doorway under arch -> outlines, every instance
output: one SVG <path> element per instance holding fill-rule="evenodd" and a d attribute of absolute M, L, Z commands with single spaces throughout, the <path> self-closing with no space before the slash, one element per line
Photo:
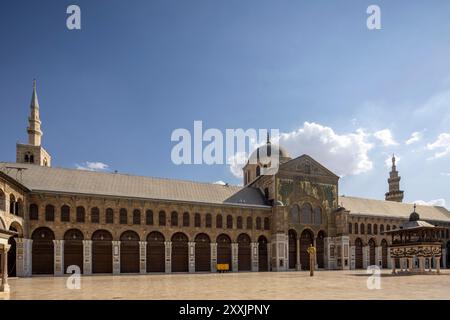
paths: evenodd
<path fill-rule="evenodd" d="M 52 230 L 46 227 L 42 227 L 35 230 L 32 235 L 32 274 L 54 274 L 54 245 L 53 241 L 55 238 L 54 234 Z"/>

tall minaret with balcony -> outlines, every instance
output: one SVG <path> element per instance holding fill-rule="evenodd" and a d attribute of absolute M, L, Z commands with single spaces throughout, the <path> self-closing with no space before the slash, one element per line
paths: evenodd
<path fill-rule="evenodd" d="M 28 144 L 23 144 L 17 143 L 16 148 L 16 163 L 27 163 L 39 165 L 44 166 L 51 166 L 51 157 L 45 149 L 41 145 L 41 138 L 43 134 L 41 130 L 41 122 L 39 114 L 39 104 L 37 94 L 36 83 L 36 79 L 33 82 L 33 89 L 30 107 L 30 115 L 28 119 L 29 124 L 27 128 L 28 138 Z"/>
<path fill-rule="evenodd" d="M 401 177 L 400 177 L 396 168 L 396 160 L 395 155 L 393 155 L 392 160 L 392 169 L 390 173 L 390 176 L 388 180 L 389 187 L 389 191 L 385 195 L 385 200 L 389 201 L 402 202 L 404 195 L 404 191 L 400 190 L 400 183 Z"/>

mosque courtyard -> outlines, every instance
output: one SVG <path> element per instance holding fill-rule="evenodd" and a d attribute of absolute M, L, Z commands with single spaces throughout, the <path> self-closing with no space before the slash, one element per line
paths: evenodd
<path fill-rule="evenodd" d="M 309 299 L 450 299 L 450 270 L 442 270 L 440 275 L 404 275 L 394 276 L 390 274 L 390 270 L 382 270 L 379 280 L 371 278 L 372 274 L 366 274 L 365 270 L 349 271 L 316 271 L 314 277 L 310 277 L 308 272 L 278 272 L 211 274 L 167 274 L 104 276 L 89 276 L 81 277 L 79 283 L 75 281 L 68 281 L 68 277 L 47 277 L 15 278 L 9 279 L 10 293 L 1 299 L 20 299 L 31 300 L 48 299 L 52 300 L 105 299 L 109 300 L 120 299 L 164 299 L 197 300 L 220 299 L 230 300 L 263 299 L 301 300 Z M 77 283 L 81 286 L 75 290 Z"/>

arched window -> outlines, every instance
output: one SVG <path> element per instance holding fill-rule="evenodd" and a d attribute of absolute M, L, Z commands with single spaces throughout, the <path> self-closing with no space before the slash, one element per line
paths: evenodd
<path fill-rule="evenodd" d="M 114 222 L 114 212 L 112 208 L 107 208 L 105 214 L 105 222 L 108 224 L 113 224 Z"/>
<path fill-rule="evenodd" d="M 95 207 L 91 209 L 91 222 L 94 223 L 99 223 L 100 221 L 100 213 L 99 208 Z"/>
<path fill-rule="evenodd" d="M 211 214 L 207 213 L 209 214 L 206 214 L 205 219 L 205 227 L 207 228 L 211 228 L 212 226 L 212 218 Z"/>
<path fill-rule="evenodd" d="M 34 155 L 30 155 L 30 163 L 34 163 Z"/>
<path fill-rule="evenodd" d="M 86 222 L 85 221 L 85 208 L 81 206 L 78 206 L 76 209 L 76 221 L 82 223 Z"/>
<path fill-rule="evenodd" d="M 391 227 L 390 229 L 390 225 L 387 225 L 386 228 L 387 231 L 390 231 Z"/>
<path fill-rule="evenodd" d="M 188 212 L 184 212 L 183 215 L 183 227 L 189 227 L 190 223 L 190 216 Z"/>
<path fill-rule="evenodd" d="M 316 224 L 322 224 L 322 209 L 320 207 L 316 207 L 314 210 L 314 219 L 313 223 Z"/>
<path fill-rule="evenodd" d="M 300 222 L 304 224 L 311 224 L 312 222 L 312 208 L 310 204 L 308 203 L 306 203 L 301 207 L 300 212 Z"/>
<path fill-rule="evenodd" d="M 149 209 L 147 210 L 146 211 L 146 225 L 152 225 L 154 224 L 153 219 L 153 211 Z"/>
<path fill-rule="evenodd" d="M 45 220 L 48 221 L 54 221 L 55 219 L 55 213 L 54 215 L 55 209 L 53 205 L 47 205 L 45 208 Z"/>
<path fill-rule="evenodd" d="M 66 205 L 63 205 L 61 208 L 61 222 L 70 222 L 70 207 Z"/>
<path fill-rule="evenodd" d="M 171 226 L 178 226 L 178 213 L 175 211 L 174 210 L 171 214 Z"/>
<path fill-rule="evenodd" d="M 256 220 L 256 228 L 257 230 L 261 230 L 261 217 L 257 217 Z"/>
<path fill-rule="evenodd" d="M 360 228 L 360 234 L 365 234 L 365 228 L 364 224 L 361 223 Z"/>
<path fill-rule="evenodd" d="M 348 223 L 348 233 L 351 234 L 352 234 L 352 228 L 353 224 L 352 223 Z"/>
<path fill-rule="evenodd" d="M 383 234 L 384 232 L 384 226 L 382 223 L 380 226 L 380 234 Z"/>
<path fill-rule="evenodd" d="M 237 229 L 242 229 L 243 227 L 242 217 L 240 216 L 238 216 L 237 219 Z"/>
<path fill-rule="evenodd" d="M 127 210 L 125 208 L 121 208 L 119 212 L 119 223 L 122 224 L 126 224 L 128 223 L 127 214 Z"/>
<path fill-rule="evenodd" d="M 375 224 L 373 226 L 373 232 L 376 236 L 378 233 L 378 226 L 379 225 Z"/>
<path fill-rule="evenodd" d="M 354 225 L 354 233 L 357 234 L 359 233 L 359 226 L 356 222 Z"/>
<path fill-rule="evenodd" d="M 253 228 L 253 224 L 252 221 L 253 223 L 252 217 L 248 216 L 250 217 L 247 217 L 246 226 L 247 229 L 251 229 Z"/>
<path fill-rule="evenodd" d="M 265 219 L 264 217 L 264 230 L 270 230 L 270 220 L 267 216 Z"/>
<path fill-rule="evenodd" d="M 36 204 L 30 204 L 29 209 L 29 216 L 30 220 L 38 220 L 39 217 L 38 210 L 39 212 L 38 207 Z"/>
<path fill-rule="evenodd" d="M 223 224 L 222 217 L 222 215 L 218 214 L 216 217 L 216 228 L 222 228 Z"/>
<path fill-rule="evenodd" d="M 141 214 L 140 210 L 136 209 L 133 212 L 133 224 L 136 225 L 140 225 L 141 223 Z"/>
<path fill-rule="evenodd" d="M 256 169 L 256 177 L 259 177 L 260 175 L 260 166 L 257 166 Z"/>
<path fill-rule="evenodd" d="M 24 162 L 27 163 L 29 162 L 29 155 L 27 152 L 24 156 Z"/>
<path fill-rule="evenodd" d="M 372 225 L 369 223 L 367 226 L 367 234 L 371 235 L 372 233 Z"/>
<path fill-rule="evenodd" d="M 233 227 L 233 219 L 231 215 L 227 215 L 227 223 L 226 221 L 227 225 L 227 229 L 232 229 Z"/>
<path fill-rule="evenodd" d="M 194 220 L 194 226 L 199 228 L 200 226 L 201 228 L 201 215 L 199 213 L 195 213 Z"/>
<path fill-rule="evenodd" d="M 166 215 L 165 211 L 160 211 L 159 214 L 159 226 L 166 226 Z"/>
<path fill-rule="evenodd" d="M 16 201 L 14 195 L 12 194 L 10 194 L 10 202 L 9 213 L 11 214 L 15 214 L 16 205 Z"/>
<path fill-rule="evenodd" d="M 396 225 L 393 225 L 392 228 L 394 231 L 396 229 Z"/>

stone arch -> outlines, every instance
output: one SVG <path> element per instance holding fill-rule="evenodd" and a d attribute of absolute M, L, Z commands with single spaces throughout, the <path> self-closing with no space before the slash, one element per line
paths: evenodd
<path fill-rule="evenodd" d="M 258 238 L 258 259 L 259 271 L 269 271 L 268 258 L 268 241 L 266 237 L 262 235 Z"/>
<path fill-rule="evenodd" d="M 128 230 L 121 234 L 120 239 L 120 273 L 140 273 L 140 248 L 139 243 L 140 239 L 138 234 L 134 231 Z"/>
<path fill-rule="evenodd" d="M 23 237 L 24 235 L 23 227 L 19 222 L 15 221 L 14 221 L 12 222 L 11 223 L 9 229 L 14 231 L 18 233 L 18 237 Z"/>
<path fill-rule="evenodd" d="M 317 235 L 316 242 L 316 252 L 317 262 L 318 268 L 324 268 L 325 266 L 325 262 L 324 264 L 325 258 L 324 259 L 325 253 L 325 241 L 326 235 L 325 231 L 321 230 L 320 230 Z"/>
<path fill-rule="evenodd" d="M 74 265 L 78 266 L 83 274 L 83 259 L 84 261 L 83 252 L 83 244 L 84 236 L 82 232 L 78 229 L 70 229 L 65 232 L 64 237 L 64 272 L 66 273 L 69 266 Z"/>
<path fill-rule="evenodd" d="M 14 194 L 11 193 L 9 196 L 9 213 L 11 214 L 15 214 L 16 204 L 16 199 L 14 195 Z"/>
<path fill-rule="evenodd" d="M 149 233 L 147 237 L 147 272 L 165 272 L 165 238 L 163 234 L 154 230 L 153 232 Z"/>
<path fill-rule="evenodd" d="M 363 243 L 361 239 L 360 238 L 356 238 L 355 241 L 355 268 L 358 269 L 362 269 L 363 267 Z"/>
<path fill-rule="evenodd" d="M 210 238 L 207 234 L 203 233 L 198 233 L 195 238 L 195 271 L 211 271 L 211 247 L 210 242 L 211 244 Z"/>
<path fill-rule="evenodd" d="M 172 245 L 172 253 L 171 257 L 172 265 L 172 272 L 189 272 L 189 253 L 188 242 L 189 240 L 187 235 L 181 232 L 178 232 L 173 235 L 171 239 Z"/>
<path fill-rule="evenodd" d="M 251 240 L 250 236 L 245 233 L 243 233 L 238 236 L 237 240 L 238 246 L 238 271 L 251 271 Z"/>
<path fill-rule="evenodd" d="M 33 241 L 32 244 L 32 274 L 54 274 L 54 245 L 53 240 L 55 240 L 55 236 L 53 231 L 46 227 L 41 227 L 34 230 L 31 237 Z"/>
<path fill-rule="evenodd" d="M 5 193 L 1 188 L 0 191 L 0 211 L 5 211 L 6 213 L 6 197 Z"/>
<path fill-rule="evenodd" d="M 232 263 L 231 240 L 229 236 L 225 234 L 220 234 L 217 238 L 216 243 L 217 241 L 217 264 L 228 264 L 231 271 Z"/>
<path fill-rule="evenodd" d="M 5 230 L 6 228 L 6 224 L 2 218 L 0 216 L 0 228 Z"/>
<path fill-rule="evenodd" d="M 112 243 L 113 237 L 111 233 L 106 230 L 101 229 L 96 231 L 92 234 L 92 273 L 112 273 L 113 270 L 112 265 Z"/>
<path fill-rule="evenodd" d="M 288 264 L 289 269 L 294 269 L 296 268 L 297 260 L 297 233 L 295 230 L 291 229 L 288 232 L 288 248 L 289 254 L 288 259 L 289 257 L 289 266 Z"/>
<path fill-rule="evenodd" d="M 313 245 L 314 241 L 314 233 L 309 229 L 304 229 L 301 234 L 300 237 L 300 263 L 303 271 L 304 270 L 309 270 L 310 268 L 310 261 L 309 254 L 307 251 L 310 246 Z"/>

